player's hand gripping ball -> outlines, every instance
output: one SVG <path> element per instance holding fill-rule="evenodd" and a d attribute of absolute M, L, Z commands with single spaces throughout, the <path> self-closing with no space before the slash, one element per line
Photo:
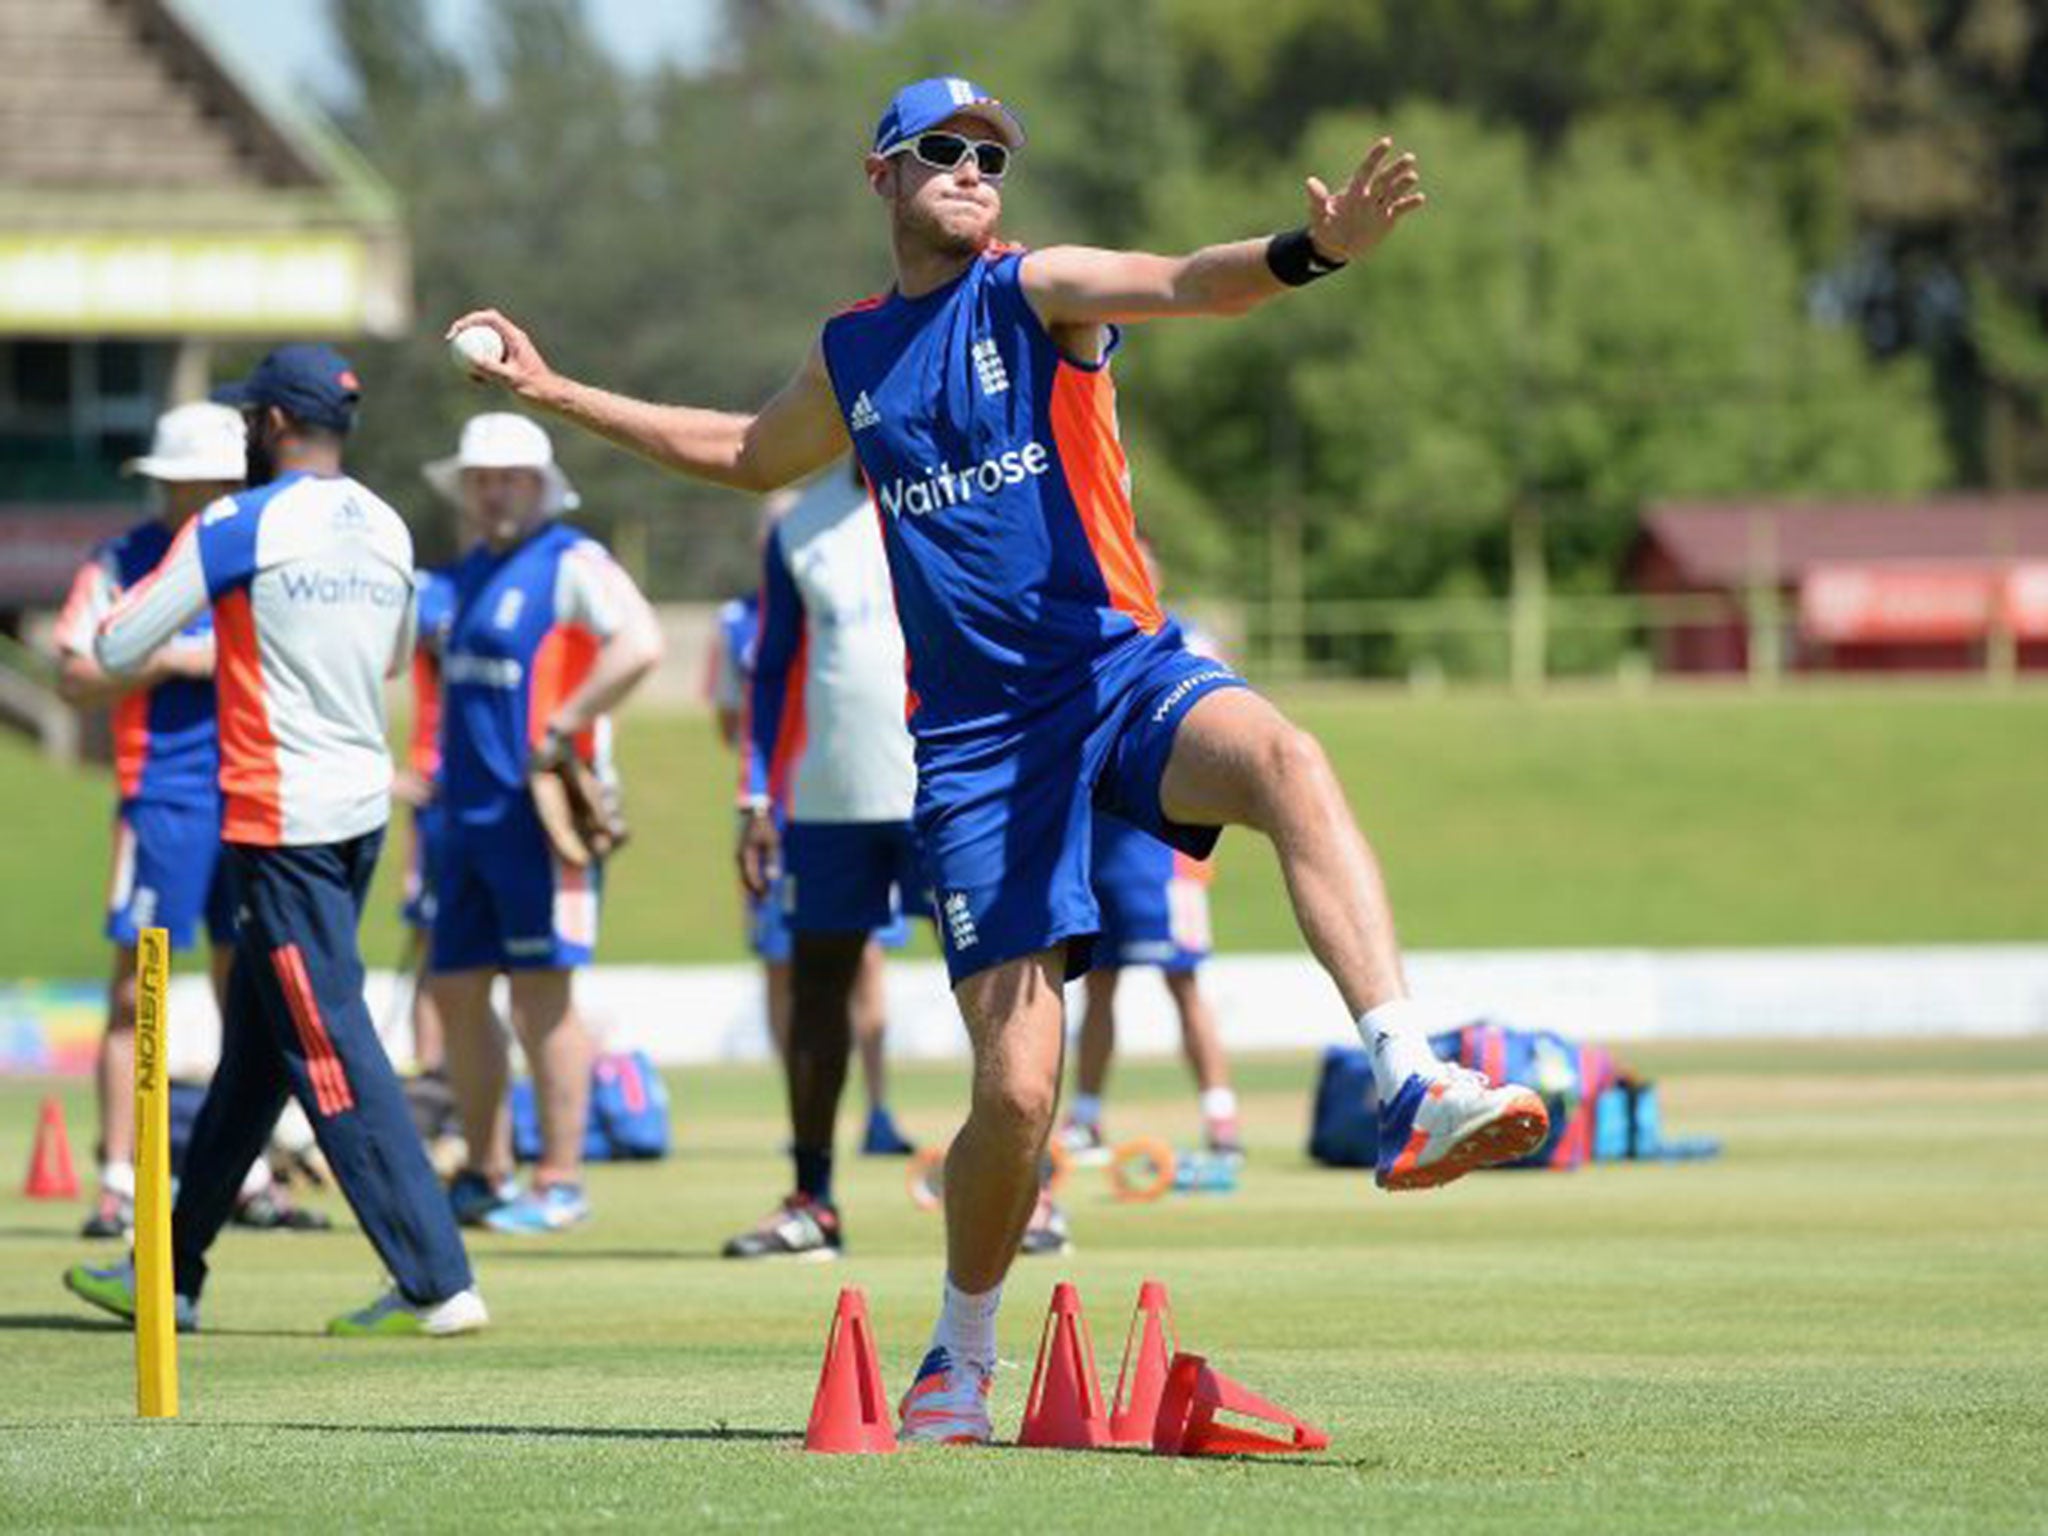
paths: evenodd
<path fill-rule="evenodd" d="M 467 371 L 476 363 L 502 364 L 507 353 L 503 337 L 496 329 L 488 325 L 471 325 L 455 332 L 448 342 L 452 359 L 458 368 Z"/>

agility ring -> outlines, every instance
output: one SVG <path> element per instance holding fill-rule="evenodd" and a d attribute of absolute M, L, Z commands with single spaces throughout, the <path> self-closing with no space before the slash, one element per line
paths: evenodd
<path fill-rule="evenodd" d="M 1162 1197 L 1174 1188 L 1176 1173 L 1176 1157 L 1171 1145 L 1155 1138 L 1142 1137 L 1118 1144 L 1114 1150 L 1109 1170 L 1110 1183 L 1116 1199 L 1125 1202 L 1150 1202 Z"/>

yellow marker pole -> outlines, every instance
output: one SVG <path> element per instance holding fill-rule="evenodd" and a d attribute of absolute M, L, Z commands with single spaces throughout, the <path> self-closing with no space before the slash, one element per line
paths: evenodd
<path fill-rule="evenodd" d="M 136 1362 L 138 1414 L 145 1418 L 176 1418 L 179 1412 L 171 1232 L 167 1047 L 169 960 L 168 932 L 161 928 L 146 928 L 140 934 L 137 951 L 137 993 L 135 1043 L 135 1174 L 134 1257 L 136 1280 Z"/>

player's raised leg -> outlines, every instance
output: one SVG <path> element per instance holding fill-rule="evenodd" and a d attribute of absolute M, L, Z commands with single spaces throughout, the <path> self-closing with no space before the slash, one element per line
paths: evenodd
<path fill-rule="evenodd" d="M 1440 1062 L 1428 1046 L 1429 1015 L 1409 997 L 1390 905 L 1377 859 L 1355 820 L 1322 746 L 1257 694 L 1237 687 L 1209 693 L 1190 708 L 1177 729 L 1160 786 L 1160 808 L 1170 821 L 1196 825 L 1246 825 L 1273 842 L 1303 936 L 1342 996 L 1372 1056 L 1383 1111 L 1378 1183 L 1389 1189 L 1433 1187 L 1480 1167 L 1520 1157 L 1540 1142 L 1548 1123 L 1540 1100 L 1523 1088 L 1492 1088 L 1482 1076 Z"/>

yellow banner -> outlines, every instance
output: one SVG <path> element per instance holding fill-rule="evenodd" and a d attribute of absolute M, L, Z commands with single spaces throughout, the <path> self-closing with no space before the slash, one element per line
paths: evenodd
<path fill-rule="evenodd" d="M 228 236 L 119 234 L 0 233 L 0 332 L 73 334 L 274 332 L 296 329 L 343 333 L 370 328 L 369 254 L 358 235 L 338 233 Z"/>

